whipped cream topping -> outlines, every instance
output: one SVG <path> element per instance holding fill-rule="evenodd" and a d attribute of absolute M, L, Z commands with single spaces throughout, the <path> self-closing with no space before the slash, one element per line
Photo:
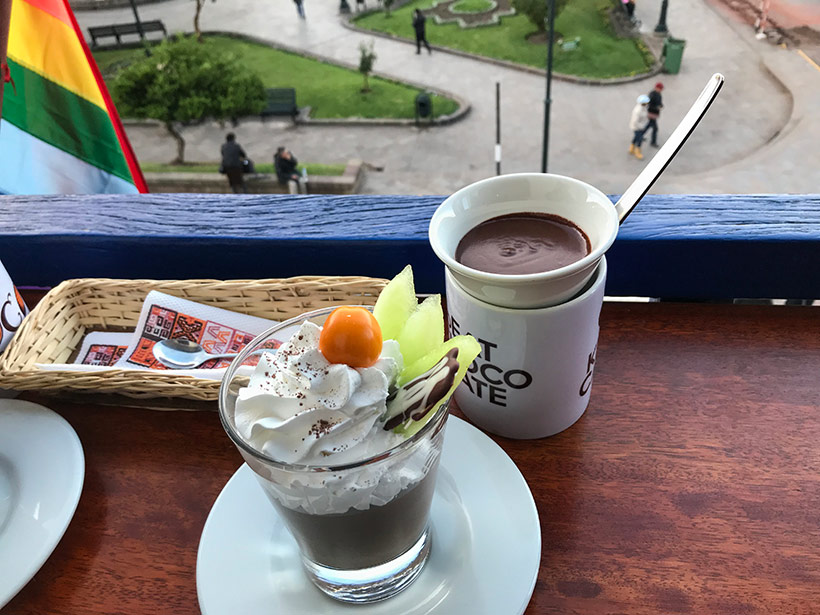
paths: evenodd
<path fill-rule="evenodd" d="M 394 414 L 402 415 L 404 408 L 394 398 L 389 411 L 386 403 L 402 367 L 403 360 L 397 341 L 385 340 L 379 360 L 370 368 L 352 368 L 346 365 L 329 363 L 319 350 L 320 328 L 306 320 L 292 337 L 276 351 L 263 353 L 246 387 L 239 390 L 235 408 L 235 424 L 241 436 L 255 448 L 282 462 L 312 466 L 342 466 L 380 455 L 404 441 L 405 437 L 392 431 L 385 423 Z M 440 453 L 443 428 L 433 438 L 421 440 L 415 446 L 374 463 L 345 469 L 315 472 L 276 468 L 245 455 L 260 478 L 260 484 L 270 497 L 285 507 L 313 514 L 341 514 L 352 508 L 362 510 L 385 504 L 424 478 L 433 467 Z M 414 398 L 405 400 L 417 411 Z"/>
<path fill-rule="evenodd" d="M 383 429 L 388 393 L 402 368 L 402 358 L 398 343 L 393 340 L 384 341 L 379 360 L 369 368 L 356 368 L 328 362 L 318 348 L 321 328 L 306 320 L 294 335 L 274 353 L 263 353 L 247 387 L 240 389 L 236 403 L 235 422 L 239 433 L 255 448 L 284 463 L 325 466 L 352 463 L 384 452 L 400 442 L 403 437 Z"/>

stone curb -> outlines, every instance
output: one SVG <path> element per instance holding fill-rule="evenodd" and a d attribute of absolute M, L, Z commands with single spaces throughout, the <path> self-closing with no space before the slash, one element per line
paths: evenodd
<path fill-rule="evenodd" d="M 458 105 L 457 110 L 451 114 L 428 120 L 417 122 L 413 119 L 370 119 L 364 118 L 332 119 L 297 118 L 296 123 L 301 125 L 340 126 L 440 126 L 452 124 L 466 117 L 471 110 L 471 105 L 460 97 L 452 93 L 413 81 L 401 80 L 393 76 L 379 72 L 373 72 L 372 75 L 397 84 L 406 85 L 425 91 L 455 100 Z M 327 64 L 339 66 L 357 71 L 358 67 L 352 64 L 334 59 L 317 53 L 303 50 L 243 33 L 210 30 L 203 31 L 203 35 L 216 35 L 245 40 L 297 55 L 314 59 Z"/>
<path fill-rule="evenodd" d="M 657 59 L 655 63 L 649 71 L 631 76 L 603 79 L 587 78 L 553 72 L 553 78 L 557 80 L 584 85 L 618 85 L 640 81 L 654 76 L 662 72 L 664 65 Z M 502 67 L 538 75 L 545 75 L 545 69 L 541 69 L 508 61 L 475 54 L 461 50 L 434 45 L 430 45 L 436 51 L 487 63 Z M 350 30 L 363 34 L 375 36 L 408 44 L 412 46 L 414 42 L 408 39 L 387 33 L 361 28 L 350 22 L 355 15 L 340 15 L 339 18 L 342 26 Z"/>
<path fill-rule="evenodd" d="M 768 142 L 763 145 L 760 149 L 766 148 L 768 145 L 777 141 L 783 136 L 791 132 L 798 123 L 801 118 L 806 114 L 805 106 L 799 97 L 795 97 L 791 87 L 770 65 L 766 58 L 761 56 L 760 61 L 760 65 L 763 71 L 769 75 L 771 79 L 777 83 L 783 92 L 788 98 L 790 107 L 787 121 Z"/>
<path fill-rule="evenodd" d="M 781 140 L 797 127 L 804 107 L 797 100 L 788 86 L 768 64 L 764 58 L 760 58 L 759 62 L 761 69 L 769 75 L 783 91 L 784 95 L 788 98 L 790 107 L 787 120 L 772 137 L 755 150 L 725 163 L 715 168 L 699 172 L 680 174 L 675 177 L 675 181 L 685 181 L 689 178 L 698 178 L 702 179 L 719 178 L 734 170 L 740 170 L 759 159 L 767 156 L 771 149 L 777 146 Z"/>

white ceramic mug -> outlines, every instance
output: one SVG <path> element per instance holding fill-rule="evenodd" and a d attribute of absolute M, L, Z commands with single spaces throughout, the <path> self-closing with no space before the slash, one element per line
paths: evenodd
<path fill-rule="evenodd" d="M 572 178 L 552 174 L 527 173 L 504 175 L 483 180 L 461 189 L 449 197 L 439 206 L 431 219 L 429 233 L 431 246 L 463 290 L 482 301 L 495 305 L 513 308 L 534 308 L 560 304 L 577 294 L 596 270 L 599 261 L 614 241 L 619 227 L 618 215 L 614 206 L 607 196 L 588 184 Z M 458 244 L 468 231 L 489 219 L 509 214 L 527 212 L 543 213 L 559 216 L 577 225 L 590 240 L 590 253 L 578 261 L 555 270 L 530 274 L 510 275 L 484 272 L 464 265 L 454 259 Z"/>
<path fill-rule="evenodd" d="M 23 319 L 28 312 L 28 308 L 14 285 L 9 275 L 0 261 L 0 352 L 2 352 L 11 340 L 14 335 L 21 324 Z"/>
<path fill-rule="evenodd" d="M 477 300 L 460 285 L 449 270 L 445 270 L 449 330 L 451 335 L 471 334 L 480 342 L 482 351 L 471 366 L 465 379 L 455 392 L 455 398 L 462 411 L 479 427 L 502 436 L 519 439 L 540 438 L 559 433 L 576 422 L 588 406 L 596 357 L 600 313 L 603 301 L 607 267 L 603 256 L 592 277 L 579 295 L 560 305 L 536 309 L 513 309 L 495 306 Z"/>

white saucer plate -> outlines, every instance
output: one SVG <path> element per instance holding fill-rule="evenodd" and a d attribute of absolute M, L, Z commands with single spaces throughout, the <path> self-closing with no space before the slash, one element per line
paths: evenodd
<path fill-rule="evenodd" d="M 540 564 L 541 541 L 538 515 L 530 489 L 515 464 L 498 445 L 476 428 L 453 416 L 449 420 L 431 513 L 432 553 L 421 574 L 409 588 L 388 600 L 368 605 L 349 605 L 330 599 L 313 586 L 303 571 L 296 544 L 258 484 L 251 469 L 244 464 L 226 484 L 208 516 L 200 542 L 197 563 L 197 590 L 202 615 L 232 615 L 238 613 L 263 613 L 296 615 L 349 613 L 427 615 L 522 615 L 533 592 Z"/>
<path fill-rule="evenodd" d="M 0 608 L 4 607 L 37 572 L 58 544 L 75 512 L 83 486 L 85 463 L 81 443 L 71 426 L 61 417 L 45 407 L 29 402 L 10 399 L 0 399 Z"/>

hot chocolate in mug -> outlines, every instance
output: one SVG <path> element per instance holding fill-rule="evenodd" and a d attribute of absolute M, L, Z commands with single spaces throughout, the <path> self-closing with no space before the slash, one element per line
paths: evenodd
<path fill-rule="evenodd" d="M 563 303 L 578 294 L 596 270 L 600 259 L 615 240 L 619 227 L 618 215 L 614 206 L 607 196 L 592 186 L 576 179 L 553 174 L 523 173 L 489 178 L 464 187 L 443 201 L 432 216 L 429 227 L 429 239 L 432 248 L 457 283 L 469 294 L 486 303 L 511 308 L 540 308 Z M 556 268 L 517 274 L 510 274 L 478 269 L 460 261 L 457 255 L 462 241 L 470 232 L 493 220 L 521 214 L 562 220 L 578 229 L 586 239 L 588 245 L 587 254 Z M 495 246 L 500 249 L 518 251 L 514 239 Z M 548 238 L 544 238 L 548 244 L 553 242 Z"/>
<path fill-rule="evenodd" d="M 479 341 L 482 350 L 454 395 L 458 405 L 469 419 L 483 429 L 505 437 L 525 439 L 546 437 L 565 430 L 579 419 L 589 404 L 596 357 L 600 314 L 603 301 L 607 267 L 605 257 L 601 257 L 598 267 L 580 294 L 562 304 L 536 309 L 514 309 L 491 305 L 477 299 L 461 287 L 447 268 L 445 274 L 449 332 L 451 336 L 470 333 Z"/>

